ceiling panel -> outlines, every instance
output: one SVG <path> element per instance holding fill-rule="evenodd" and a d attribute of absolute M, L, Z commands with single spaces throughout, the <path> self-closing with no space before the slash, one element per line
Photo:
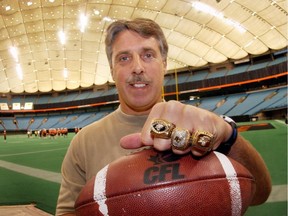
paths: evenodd
<path fill-rule="evenodd" d="M 273 52 L 287 47 L 287 0 L 223 0 L 219 1 L 209 0 L 159 0 L 155 1 L 147 0 L 29 0 L 12 1 L 8 0 L 1 0 L 0 5 L 0 93 L 9 93 L 59 91 L 109 83 L 114 83 L 111 76 L 104 45 L 105 35 L 105 30 L 110 23 L 118 19 L 132 19 L 138 17 L 150 18 L 156 21 L 162 28 L 169 44 L 169 50 L 167 63 L 168 73 L 174 73 L 176 69 L 181 69 L 189 67 L 200 67 L 213 63 L 222 63 L 228 60 L 237 60 L 250 55 L 261 55 L 268 51 Z M 87 25 L 84 30 L 80 28 L 80 18 L 83 14 L 87 17 Z M 13 46 L 18 50 L 18 57 L 14 59 L 9 50 Z M 63 45 L 59 38 L 59 31 L 63 31 L 66 37 L 66 41 Z M 195 4 L 204 3 L 206 8 L 211 7 L 209 11 L 196 8 Z M 23 79 L 17 73 L 16 68 L 18 64 L 22 67 Z M 64 68 L 68 69 L 66 78 L 63 74 Z"/>

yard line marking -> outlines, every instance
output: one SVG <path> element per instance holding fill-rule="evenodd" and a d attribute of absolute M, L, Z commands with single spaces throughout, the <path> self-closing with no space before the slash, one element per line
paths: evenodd
<path fill-rule="evenodd" d="M 279 123 L 284 124 L 286 125 L 285 121 L 279 120 L 274 120 Z"/>
<path fill-rule="evenodd" d="M 272 187 L 272 191 L 267 201 L 265 201 L 269 203 L 274 202 L 282 202 L 287 201 L 287 185 L 273 185 Z"/>
<path fill-rule="evenodd" d="M 23 155 L 34 154 L 46 152 L 56 151 L 66 149 L 68 148 L 58 148 L 56 149 L 45 150 L 39 151 L 27 152 L 19 153 L 9 154 L 5 154 L 1 155 L 0 153 L 0 157 L 4 157 L 15 156 Z"/>
<path fill-rule="evenodd" d="M 33 168 L 8 162 L 1 160 L 0 161 L 0 167 L 14 171 L 20 173 L 34 177 L 45 180 L 57 183 L 61 183 L 61 181 L 62 177 L 60 173 L 38 169 L 37 168 Z"/>

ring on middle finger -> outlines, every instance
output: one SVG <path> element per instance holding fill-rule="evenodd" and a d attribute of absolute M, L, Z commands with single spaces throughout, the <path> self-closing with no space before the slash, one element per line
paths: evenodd
<path fill-rule="evenodd" d="M 190 133 L 187 129 L 177 128 L 177 127 L 172 131 L 171 138 L 171 144 L 174 149 L 182 150 L 186 150 L 191 145 L 190 140 Z"/>

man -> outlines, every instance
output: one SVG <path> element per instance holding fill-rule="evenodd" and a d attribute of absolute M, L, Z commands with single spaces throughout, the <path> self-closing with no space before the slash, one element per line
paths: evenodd
<path fill-rule="evenodd" d="M 177 154 L 184 154 L 190 151 L 196 156 L 204 156 L 212 150 L 219 150 L 246 166 L 254 176 L 257 185 L 255 196 L 250 205 L 261 204 L 268 198 L 271 188 L 270 176 L 263 160 L 250 143 L 237 134 L 237 130 L 220 117 L 208 111 L 175 101 L 163 102 L 161 96 L 161 90 L 165 73 L 166 73 L 168 45 L 161 29 L 154 21 L 146 19 L 136 19 L 132 21 L 119 20 L 113 23 L 107 28 L 106 45 L 106 51 L 113 77 L 118 90 L 120 105 L 118 109 L 100 120 L 82 129 L 72 140 L 62 165 L 62 174 L 63 178 L 57 205 L 56 215 L 74 215 L 73 207 L 76 199 L 83 186 L 103 167 L 114 160 L 126 154 L 128 149 L 138 148 L 144 145 L 150 145 L 161 151 L 171 149 Z M 183 134 L 190 139 L 183 139 Z M 232 120 L 225 118 L 228 122 Z"/>
<path fill-rule="evenodd" d="M 3 132 L 4 141 L 6 144 L 7 134 L 6 130 L 5 129 Z"/>

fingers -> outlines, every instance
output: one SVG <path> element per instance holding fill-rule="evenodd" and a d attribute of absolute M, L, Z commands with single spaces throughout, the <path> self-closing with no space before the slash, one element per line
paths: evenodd
<path fill-rule="evenodd" d="M 152 109 L 142 129 L 141 133 L 132 134 L 124 137 L 120 140 L 120 145 L 124 148 L 129 149 L 133 149 L 145 146 L 152 146 L 159 151 L 163 151 L 171 149 L 175 154 L 185 154 L 191 151 L 194 156 L 202 156 L 217 148 L 221 142 L 225 141 L 229 135 L 229 125 L 221 118 L 215 114 L 209 111 L 175 101 L 168 101 L 170 102 L 157 103 Z"/>
<path fill-rule="evenodd" d="M 142 147 L 143 145 L 141 141 L 141 134 L 139 133 L 135 133 L 133 134 L 132 134 L 125 136 L 120 139 L 120 144 L 122 148 L 127 149 L 136 149 Z"/>
<path fill-rule="evenodd" d="M 141 141 L 143 145 L 153 145 L 158 150 L 162 151 L 172 149 L 175 154 L 184 154 L 191 151 L 194 156 L 202 156 L 206 154 L 217 147 L 227 136 L 225 133 L 225 129 L 227 129 L 226 124 L 220 117 L 213 113 L 193 106 L 183 104 L 176 101 L 171 101 L 167 102 L 159 103 L 153 107 L 141 132 Z M 169 134 L 169 137 L 164 137 L 168 135 L 166 133 L 163 138 L 161 129 L 159 134 L 151 132 L 152 123 L 159 120 L 163 122 L 160 125 L 166 123 L 174 125 L 179 131 L 171 138 L 172 133 Z M 189 140 L 187 141 L 185 137 L 181 137 L 181 133 L 188 134 L 183 132 L 187 130 L 189 133 Z M 184 145 L 185 148 L 178 148 L 177 145 Z"/>
<path fill-rule="evenodd" d="M 143 144 L 146 145 L 153 145 L 156 149 L 160 151 L 164 151 L 170 149 L 171 149 L 171 135 L 170 133 L 169 137 L 164 138 L 164 139 L 158 136 L 152 136 L 151 133 L 151 124 L 157 119 L 159 119 L 163 121 L 167 120 L 168 123 L 174 125 L 174 122 L 179 122 L 178 118 L 180 117 L 176 115 L 171 115 L 171 113 L 177 113 L 181 108 L 180 103 L 175 101 L 168 101 L 170 102 L 165 102 L 156 104 L 151 111 L 145 123 L 141 133 L 141 139 Z"/>
<path fill-rule="evenodd" d="M 157 103 L 152 109 L 143 127 L 141 134 L 142 142 L 146 144 L 154 144 L 155 140 L 157 143 L 158 141 L 164 143 L 158 139 L 154 140 L 150 133 L 151 129 L 151 125 L 154 120 L 157 119 L 164 119 L 168 122 L 172 124 L 177 120 L 172 117 L 171 115 L 170 118 L 166 118 L 168 117 L 166 116 L 170 114 L 168 113 L 172 113 L 175 106 L 175 104 L 171 104 L 170 102 L 170 106 L 166 106 L 166 104 L 165 102 L 161 103 Z"/>

